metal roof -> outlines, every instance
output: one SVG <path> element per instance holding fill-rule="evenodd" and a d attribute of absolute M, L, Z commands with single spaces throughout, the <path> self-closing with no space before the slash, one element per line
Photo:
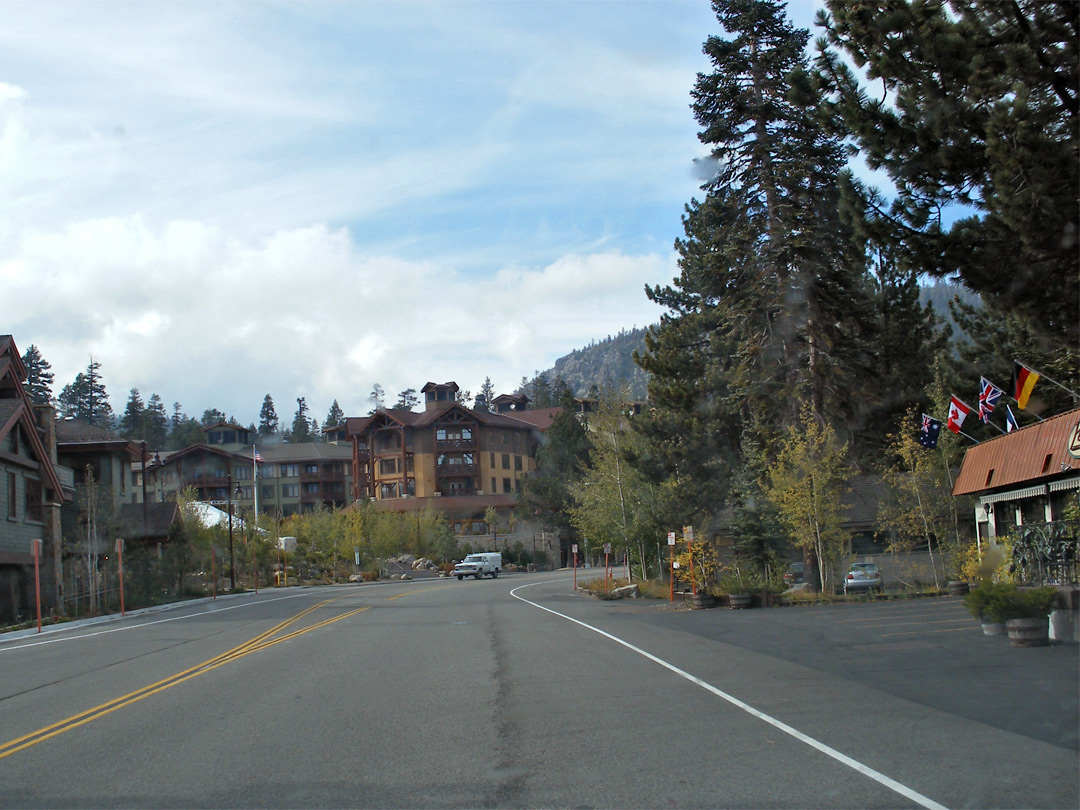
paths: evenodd
<path fill-rule="evenodd" d="M 965 455 L 953 489 L 953 496 L 988 493 L 1025 484 L 1028 488 L 1054 484 L 1059 479 L 1071 477 L 1080 469 L 1080 461 L 1069 454 L 1067 446 L 1070 434 L 1080 421 L 1080 409 L 1074 409 L 1021 429 L 983 442 L 968 449 Z"/>

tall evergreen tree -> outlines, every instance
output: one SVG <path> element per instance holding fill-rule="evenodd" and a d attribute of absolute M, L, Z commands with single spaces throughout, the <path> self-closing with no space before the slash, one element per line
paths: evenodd
<path fill-rule="evenodd" d="M 385 390 L 381 384 L 375 383 L 369 396 L 369 400 L 372 405 L 370 413 L 374 413 L 380 409 L 385 408 Z"/>
<path fill-rule="evenodd" d="M 266 439 L 278 433 L 279 419 L 276 413 L 273 401 L 269 393 L 265 395 L 260 412 L 260 419 L 258 427 L 258 434 L 261 439 Z"/>
<path fill-rule="evenodd" d="M 118 432 L 127 439 L 138 440 L 145 439 L 144 425 L 145 407 L 137 388 L 132 388 L 124 411 L 118 423 Z"/>
<path fill-rule="evenodd" d="M 52 400 L 52 386 L 54 379 L 50 364 L 42 357 L 39 350 L 35 345 L 31 344 L 23 354 L 22 361 L 26 369 L 25 391 L 33 404 L 42 405 L 50 404 Z"/>
<path fill-rule="evenodd" d="M 344 424 L 345 420 L 345 415 L 336 398 L 327 414 L 326 418 L 323 425 L 324 429 L 338 426 Z"/>
<path fill-rule="evenodd" d="M 200 419 L 200 422 L 203 427 L 208 427 L 215 424 L 226 422 L 227 418 L 225 414 L 216 408 L 206 409 Z"/>
<path fill-rule="evenodd" d="M 168 436 L 168 418 L 163 401 L 159 395 L 154 392 L 148 401 L 143 420 L 144 426 L 143 436 L 149 448 L 156 450 L 165 448 Z"/>
<path fill-rule="evenodd" d="M 287 439 L 290 443 L 303 443 L 312 441 L 311 432 L 311 423 L 307 416 L 308 408 L 305 397 L 298 397 L 296 401 L 297 403 L 297 409 Z"/>
<path fill-rule="evenodd" d="M 105 387 L 100 375 L 100 363 L 91 357 L 86 372 L 80 372 L 72 383 L 64 387 L 58 399 L 62 414 L 80 419 L 100 428 L 112 429 L 114 416 Z"/>
<path fill-rule="evenodd" d="M 861 417 L 872 366 L 868 349 L 876 340 L 866 256 L 840 200 L 844 154 L 839 139 L 828 134 L 817 112 L 819 98 L 806 78 L 808 32 L 794 29 L 784 17 L 783 4 L 769 0 L 714 0 L 713 7 L 728 38 L 710 37 L 704 47 L 714 70 L 699 76 L 693 92 L 693 111 L 702 128 L 699 138 L 711 146 L 712 177 L 703 185 L 706 197 L 687 206 L 684 222 L 686 238 L 676 242 L 681 273 L 672 286 L 646 288 L 647 295 L 669 311 L 646 338 L 646 352 L 637 360 L 650 375 L 649 398 L 655 409 L 650 419 L 636 420 L 634 425 L 651 436 L 639 463 L 666 482 L 667 501 L 688 520 L 694 511 L 721 504 L 747 429 L 766 452 L 797 418 L 801 403 L 809 403 L 814 414 L 831 422 L 851 422 Z"/>
<path fill-rule="evenodd" d="M 412 410 L 419 404 L 420 400 L 414 388 L 408 388 L 401 392 L 394 406 L 395 409 Z"/>
<path fill-rule="evenodd" d="M 590 442 L 586 430 L 570 411 L 561 411 L 553 420 L 537 453 L 537 469 L 525 480 L 517 511 L 522 520 L 538 522 L 547 529 L 558 533 L 568 541 L 574 534 L 569 512 L 573 505 L 573 488 L 580 480 L 589 458 Z M 568 547 L 565 543 L 562 549 L 565 558 Z"/>
<path fill-rule="evenodd" d="M 485 379 L 479 391 L 479 395 L 484 397 L 486 401 L 489 405 L 496 396 L 494 386 L 489 376 L 485 376 Z"/>
<path fill-rule="evenodd" d="M 817 17 L 827 36 L 817 64 L 833 91 L 830 101 L 843 125 L 855 133 L 859 152 L 872 168 L 886 170 L 897 192 L 890 205 L 881 194 L 868 193 L 880 239 L 894 247 L 898 259 L 914 272 L 958 278 L 1002 313 L 1017 313 L 1074 355 L 1080 346 L 1080 279 L 1076 262 L 1080 220 L 1080 122 L 1077 103 L 1080 96 L 1080 3 L 1033 0 L 918 2 L 828 0 L 829 11 Z M 867 92 L 842 55 L 864 73 L 869 87 L 884 91 L 884 98 Z M 950 224 L 951 211 L 962 214 Z"/>

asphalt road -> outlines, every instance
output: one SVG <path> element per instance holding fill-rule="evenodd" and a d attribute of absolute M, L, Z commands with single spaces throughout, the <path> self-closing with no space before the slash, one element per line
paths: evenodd
<path fill-rule="evenodd" d="M 0 637 L 0 807 L 761 807 L 824 808 L 961 807 L 1076 808 L 1080 802 L 1077 742 L 1080 659 L 1077 645 L 1015 650 L 1003 638 L 986 638 L 954 599 L 806 608 L 688 611 L 644 600 L 604 602 L 573 592 L 568 572 L 471 581 L 439 580 L 259 592 L 40 634 Z"/>

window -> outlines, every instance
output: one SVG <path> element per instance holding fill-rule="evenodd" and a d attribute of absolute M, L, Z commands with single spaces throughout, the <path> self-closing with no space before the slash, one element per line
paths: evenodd
<path fill-rule="evenodd" d="M 299 497 L 300 491 L 299 484 L 283 484 L 281 488 L 283 498 L 284 497 Z"/>
<path fill-rule="evenodd" d="M 388 459 L 381 459 L 379 465 L 379 470 L 380 474 L 385 475 L 395 474 L 399 471 L 397 458 L 390 458 Z"/>
<path fill-rule="evenodd" d="M 252 500 L 252 487 L 248 486 L 240 487 L 239 490 L 240 494 L 238 496 L 240 500 Z"/>
<path fill-rule="evenodd" d="M 42 484 L 38 479 L 26 478 L 25 483 L 25 519 L 29 521 L 39 522 L 43 522 L 44 517 L 42 499 Z"/>
<path fill-rule="evenodd" d="M 520 471 L 523 469 L 521 456 L 515 454 L 514 459 L 514 468 L 516 471 Z"/>
<path fill-rule="evenodd" d="M 250 468 L 246 465 L 238 465 L 233 472 L 233 476 L 235 480 L 247 480 L 251 478 L 252 472 Z"/>
<path fill-rule="evenodd" d="M 310 483 L 304 483 L 303 488 L 304 494 L 313 495 L 317 495 L 319 492 L 319 484 L 316 482 L 312 482 Z"/>
<path fill-rule="evenodd" d="M 17 518 L 17 475 L 13 472 L 8 472 L 7 491 L 8 489 L 7 502 L 7 515 L 9 519 L 13 519 Z"/>
<path fill-rule="evenodd" d="M 447 431 L 442 428 L 436 430 L 436 437 L 437 441 L 445 441 L 447 438 Z"/>
<path fill-rule="evenodd" d="M 260 492 L 263 499 L 268 500 L 274 498 L 274 488 L 271 484 L 267 486 L 263 486 L 260 488 Z"/>
<path fill-rule="evenodd" d="M 507 478 L 503 478 L 503 494 L 509 494 L 512 492 L 512 488 L 511 479 Z"/>
<path fill-rule="evenodd" d="M 280 464 L 280 473 L 281 477 L 299 477 L 299 464 Z"/>
<path fill-rule="evenodd" d="M 503 453 L 502 456 L 502 469 L 506 470 L 510 470 L 510 455 Z"/>
<path fill-rule="evenodd" d="M 491 493 L 493 494 L 497 493 L 496 479 L 493 477 L 489 480 L 491 480 Z"/>
<path fill-rule="evenodd" d="M 319 474 L 319 464 L 315 463 L 304 464 L 304 473 L 309 474 Z"/>
<path fill-rule="evenodd" d="M 496 463 L 496 457 L 494 452 L 490 453 L 490 466 L 495 469 Z"/>

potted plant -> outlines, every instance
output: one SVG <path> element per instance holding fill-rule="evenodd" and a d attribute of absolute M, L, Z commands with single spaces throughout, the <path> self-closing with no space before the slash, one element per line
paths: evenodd
<path fill-rule="evenodd" d="M 1004 625 L 1012 646 L 1044 646 L 1049 643 L 1048 630 L 1048 619 L 1057 598 L 1057 589 L 1051 586 L 1032 588 L 1018 588 L 1014 583 L 993 583 L 983 582 L 965 597 L 965 603 L 971 612 L 982 620 L 985 634 L 999 634 L 997 627 Z M 988 630 L 988 623 L 994 628 Z"/>
<path fill-rule="evenodd" d="M 1006 635 L 1005 618 L 998 618 L 999 610 L 1002 603 L 1002 594 L 1009 588 L 1016 588 L 1010 583 L 1004 583 L 988 581 L 983 581 L 965 595 L 963 599 L 965 605 L 976 619 L 980 620 L 985 635 Z"/>

